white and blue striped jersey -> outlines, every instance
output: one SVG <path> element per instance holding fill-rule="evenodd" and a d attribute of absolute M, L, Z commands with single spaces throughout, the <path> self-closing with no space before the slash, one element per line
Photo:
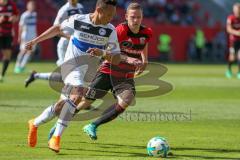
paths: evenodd
<path fill-rule="evenodd" d="M 19 24 L 23 29 L 21 36 L 21 40 L 25 42 L 29 41 L 36 37 L 37 35 L 36 22 L 37 24 L 37 14 L 36 12 L 32 12 L 26 11 L 21 15 L 20 19 Z"/>
<path fill-rule="evenodd" d="M 79 3 L 77 3 L 77 5 L 75 7 L 73 6 L 68 2 L 66 4 L 62 6 L 58 12 L 57 16 L 54 22 L 54 25 L 60 24 L 65 20 L 69 18 L 71 16 L 77 14 L 82 14 L 83 12 L 83 6 Z M 67 48 L 68 42 L 67 38 L 61 37 L 60 41 L 59 39 L 58 47 L 63 48 Z M 65 34 L 71 34 L 72 31 L 70 30 L 65 30 Z"/>
<path fill-rule="evenodd" d="M 113 54 L 116 53 L 116 54 L 120 53 L 120 49 L 118 41 L 117 34 L 115 28 L 112 24 L 108 23 L 107 25 L 95 25 L 91 22 L 90 18 L 90 14 L 81 15 L 76 15 L 70 17 L 70 18 L 66 20 L 61 24 L 61 28 L 64 30 L 69 28 L 74 30 L 73 34 L 71 36 L 70 40 L 65 57 L 64 62 L 74 58 L 79 58 L 79 56 L 87 54 L 86 51 L 90 48 L 94 48 L 105 49 L 108 44 L 115 44 L 110 49 L 110 50 Z"/>
<path fill-rule="evenodd" d="M 65 20 L 71 16 L 77 14 L 82 14 L 83 12 L 83 6 L 79 3 L 77 3 L 76 7 L 72 6 L 68 1 L 66 4 L 62 6 L 59 10 L 56 18 L 54 22 L 54 25 L 59 24 L 60 24 Z"/>

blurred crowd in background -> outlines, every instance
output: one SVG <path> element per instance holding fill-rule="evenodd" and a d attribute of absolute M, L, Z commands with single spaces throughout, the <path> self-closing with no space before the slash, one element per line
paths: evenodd
<path fill-rule="evenodd" d="M 148 18 L 153 18 L 155 19 L 157 23 L 166 23 L 182 25 L 186 25 L 203 24 L 207 25 L 209 17 L 209 12 L 205 12 L 203 15 L 199 15 L 199 10 L 201 9 L 201 5 L 196 1 L 190 0 L 145 0 L 141 1 L 137 1 L 142 4 L 144 12 L 145 17 Z M 91 11 L 95 3 L 95 1 L 83 0 L 79 1 L 87 8 L 87 12 Z M 132 0 L 118 0 L 118 6 L 125 9 Z M 54 0 L 56 7 L 58 7 L 62 6 L 65 2 L 64 0 Z M 47 1 L 52 2 L 52 0 Z"/>
<path fill-rule="evenodd" d="M 227 35 L 225 29 L 225 18 L 229 14 L 231 13 L 231 7 L 228 11 L 224 10 L 225 14 L 224 18 L 219 18 L 215 15 L 219 15 L 206 8 L 211 3 L 207 1 L 204 2 L 200 0 L 144 0 L 139 2 L 143 5 L 145 19 L 153 22 L 153 24 L 168 25 L 173 25 L 182 27 L 186 27 L 191 26 L 196 28 L 196 30 L 187 40 L 187 44 L 184 44 L 186 49 L 186 57 L 182 58 L 190 62 L 223 62 L 226 60 L 227 48 Z M 175 61 L 173 54 L 179 50 L 174 49 L 175 44 L 173 38 L 169 33 L 165 33 L 160 35 L 156 36 L 156 39 L 159 39 L 159 43 L 156 47 L 156 51 L 160 53 L 158 58 L 155 57 L 155 59 L 165 61 Z M 43 22 L 47 21 L 51 24 L 55 17 L 59 8 L 67 2 L 64 0 L 43 0 L 46 10 L 42 10 L 43 9 L 37 11 L 41 12 L 45 12 L 45 13 L 38 13 L 39 17 Z M 91 0 L 78 0 L 85 8 L 85 14 L 94 10 L 95 1 Z M 213 27 L 217 28 L 218 32 L 213 36 L 209 39 L 202 29 L 202 27 Z M 124 13 L 126 7 L 132 0 L 118 0 L 118 11 Z M 22 12 L 25 10 L 25 6 L 26 0 L 15 0 L 20 11 Z M 120 22 L 124 19 L 124 14 L 120 14 L 115 17 L 114 25 Z M 220 7 L 225 4 L 219 4 L 215 3 L 217 7 L 214 8 Z M 210 2 L 212 3 L 215 1 L 213 0 Z"/>

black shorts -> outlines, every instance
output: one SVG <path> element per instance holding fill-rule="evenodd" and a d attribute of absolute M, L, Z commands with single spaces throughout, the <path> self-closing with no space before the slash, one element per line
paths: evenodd
<path fill-rule="evenodd" d="M 240 49 L 240 41 L 238 40 L 239 41 L 235 41 L 233 44 L 233 46 L 235 54 L 237 54 Z"/>
<path fill-rule="evenodd" d="M 12 48 L 12 44 L 13 38 L 12 36 L 0 36 L 0 49 L 11 49 Z"/>
<path fill-rule="evenodd" d="M 96 99 L 100 99 L 106 95 L 109 90 L 111 90 L 113 93 L 115 97 L 120 94 L 124 91 L 127 91 L 135 95 L 136 91 L 135 90 L 135 83 L 133 79 L 119 78 L 114 77 L 108 74 L 97 72 L 96 76 L 95 77 L 89 86 L 89 88 L 85 96 L 86 99 L 94 100 Z"/>

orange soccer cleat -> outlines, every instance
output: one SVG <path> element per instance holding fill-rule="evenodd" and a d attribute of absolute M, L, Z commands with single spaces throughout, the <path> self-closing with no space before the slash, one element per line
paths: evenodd
<path fill-rule="evenodd" d="M 28 122 L 29 129 L 28 136 L 28 145 L 31 147 L 35 147 L 37 143 L 37 127 L 33 124 L 34 120 L 34 119 L 30 120 Z"/>
<path fill-rule="evenodd" d="M 56 152 L 57 154 L 60 150 L 60 136 L 51 136 L 53 137 L 49 140 L 48 145 L 49 149 L 50 149 Z"/>

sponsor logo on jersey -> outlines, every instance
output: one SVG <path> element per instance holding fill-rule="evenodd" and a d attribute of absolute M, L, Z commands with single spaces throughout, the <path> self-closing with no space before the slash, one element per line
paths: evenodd
<path fill-rule="evenodd" d="M 131 41 L 124 41 L 122 42 L 121 43 L 121 48 L 131 48 L 133 44 L 132 43 Z M 131 40 L 131 39 L 130 38 L 130 40 Z"/>
<path fill-rule="evenodd" d="M 80 37 L 86 38 L 84 39 L 89 39 L 97 41 L 104 41 L 104 39 L 105 38 L 94 35 L 82 32 L 80 32 L 79 36 L 80 34 Z"/>
<path fill-rule="evenodd" d="M 138 55 L 142 53 L 142 50 L 135 50 L 126 48 L 122 48 L 122 51 L 129 53 L 129 54 Z"/>
<path fill-rule="evenodd" d="M 84 32 L 95 35 L 99 36 L 103 36 L 104 37 L 109 38 L 109 37 L 111 34 L 113 30 L 110 28 L 105 28 L 98 26 L 94 26 L 91 24 L 84 22 L 83 21 L 84 19 L 80 21 L 79 18 L 78 20 L 74 20 L 74 29 L 78 31 Z M 90 28 L 83 28 L 80 26 L 86 26 Z"/>
<path fill-rule="evenodd" d="M 83 25 L 82 24 L 80 28 L 82 29 L 86 29 L 89 30 L 90 28 L 90 27 Z"/>
<path fill-rule="evenodd" d="M 104 28 L 100 28 L 99 30 L 99 34 L 102 36 L 106 35 L 106 30 Z"/>

